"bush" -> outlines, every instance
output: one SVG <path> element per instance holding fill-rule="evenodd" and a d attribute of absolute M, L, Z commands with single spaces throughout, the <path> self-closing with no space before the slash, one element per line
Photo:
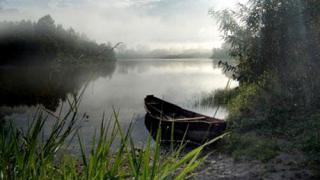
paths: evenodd
<path fill-rule="evenodd" d="M 233 89 L 229 89 L 225 90 L 219 89 L 203 97 L 202 98 L 200 102 L 202 106 L 227 106 L 228 102 L 235 96 L 236 96 L 237 92 L 237 88 Z"/>
<path fill-rule="evenodd" d="M 226 139 L 225 139 L 227 151 L 232 154 L 233 157 L 237 160 L 244 158 L 253 159 L 257 159 L 261 161 L 267 161 L 277 156 L 280 149 L 275 140 L 269 138 L 269 139 L 257 136 L 256 134 L 252 133 L 241 134 L 237 133 L 233 133 Z"/>
<path fill-rule="evenodd" d="M 302 145 L 302 149 L 308 156 L 310 160 L 319 165 L 320 163 L 320 115 L 319 113 L 315 113 L 308 119 L 304 121 L 301 121 L 301 125 L 300 128 L 304 130 L 302 134 L 300 130 L 300 132 L 298 140 L 300 140 Z"/>
<path fill-rule="evenodd" d="M 235 134 L 228 139 L 228 147 L 230 152 L 236 157 L 241 157 L 247 155 L 262 160 L 266 160 L 274 156 L 276 151 L 276 141 L 270 142 L 262 137 L 270 137 L 283 139 L 289 142 L 290 150 L 293 148 L 303 150 L 308 156 L 311 161 L 320 164 L 320 137 L 319 133 L 320 125 L 320 114 L 316 108 L 312 108 L 306 109 L 302 106 L 296 105 L 296 99 L 289 97 L 289 94 L 278 93 L 277 91 L 265 91 L 269 87 L 260 88 L 260 86 L 252 84 L 247 84 L 239 87 L 231 91 L 237 91 L 230 97 L 229 93 L 225 92 L 213 97 L 219 99 L 228 99 L 226 107 L 227 106 L 229 113 L 228 126 Z"/>

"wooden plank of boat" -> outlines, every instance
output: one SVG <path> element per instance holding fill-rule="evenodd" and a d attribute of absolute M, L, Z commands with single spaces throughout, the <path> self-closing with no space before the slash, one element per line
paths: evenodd
<path fill-rule="evenodd" d="M 167 120 L 176 121 L 186 121 L 195 120 L 199 120 L 207 118 L 208 117 L 202 116 L 196 117 L 186 118 L 188 117 L 184 118 L 179 118 L 169 117 L 165 115 L 162 115 L 162 117 L 165 116 L 165 118 L 169 119 Z M 146 103 L 155 110 L 161 113 L 162 113 L 162 111 L 152 106 L 152 104 L 158 104 L 156 103 Z"/>
<path fill-rule="evenodd" d="M 146 113 L 145 120 L 145 125 L 151 135 L 155 140 L 158 131 L 161 130 L 161 140 L 164 141 L 188 141 L 202 144 L 206 141 L 214 138 L 221 134 L 226 129 L 226 123 L 214 124 L 199 123 L 185 122 L 179 122 L 161 121 L 152 117 L 149 113 Z"/>
<path fill-rule="evenodd" d="M 177 118 L 173 118 L 170 120 L 175 121 L 191 121 L 204 119 L 207 117 L 201 116 L 199 117 L 185 118 L 175 119 Z"/>

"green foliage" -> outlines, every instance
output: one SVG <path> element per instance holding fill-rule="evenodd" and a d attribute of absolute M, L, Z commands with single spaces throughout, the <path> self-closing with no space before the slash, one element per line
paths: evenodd
<path fill-rule="evenodd" d="M 217 101 L 228 100 L 227 105 L 230 112 L 230 126 L 239 134 L 239 138 L 235 138 L 232 142 L 236 145 L 242 142 L 248 132 L 254 132 L 260 136 L 275 137 L 288 140 L 294 148 L 300 148 L 306 152 L 312 160 L 318 161 L 319 153 L 319 118 L 315 118 L 319 112 L 320 104 L 320 96 L 318 92 L 320 88 L 319 76 L 320 60 L 319 50 L 320 46 L 320 1 L 282 0 L 267 1 L 263 0 L 250 0 L 247 5 L 240 5 L 237 11 L 226 10 L 220 11 L 210 11 L 214 17 L 218 18 L 220 22 L 220 28 L 224 34 L 225 43 L 230 44 L 230 55 L 238 62 L 233 70 L 234 78 L 239 81 L 239 87 L 233 91 L 238 91 L 230 98 L 227 92 L 218 94 Z M 249 152 L 252 145 L 248 144 L 248 148 L 242 147 Z"/>
<path fill-rule="evenodd" d="M 57 119 L 53 125 L 49 135 L 44 141 L 43 129 L 48 116 L 42 111 L 38 110 L 35 115 L 31 125 L 28 128 L 26 132 L 21 132 L 11 124 L 3 129 L 1 129 L 0 140 L 0 177 L 3 179 L 46 179 L 49 177 L 56 177 L 58 170 L 54 162 L 55 156 L 69 136 L 76 132 L 74 127 L 77 110 L 75 108 L 74 111 L 70 111 L 63 117 Z M 77 101 L 73 101 L 72 106 L 77 106 Z"/>
<path fill-rule="evenodd" d="M 270 94 L 270 92 L 266 92 L 255 84 L 241 86 L 235 89 L 229 90 L 225 93 L 218 94 L 218 96 L 214 96 L 213 99 L 217 98 L 227 100 L 227 106 L 230 112 L 228 121 L 229 127 L 235 132 L 230 138 L 225 140 L 228 145 L 226 148 L 236 158 L 244 156 L 251 157 L 261 160 L 267 160 L 275 155 L 277 148 L 275 149 L 276 141 L 272 141 L 273 146 L 264 146 L 270 142 L 266 141 L 267 137 L 279 138 L 288 142 L 290 148 L 278 145 L 282 150 L 289 151 L 293 148 L 302 150 L 307 154 L 311 162 L 319 164 L 319 156 L 320 150 L 319 146 L 320 138 L 319 132 L 320 126 L 320 119 L 319 112 L 316 110 L 302 111 L 300 107 L 289 105 L 294 103 L 280 95 Z M 229 93 L 231 91 L 235 92 L 229 100 Z M 259 150 L 259 147 L 265 148 L 265 151 Z M 278 97 L 271 100 L 267 98 L 273 98 Z M 268 103 L 272 101 L 274 103 Z M 246 144 L 242 146 L 241 144 Z"/>
<path fill-rule="evenodd" d="M 38 22 L 25 21 L 25 20 L 18 22 L 0 22 L 0 48 L 2 52 L 0 55 L 0 65 L 11 64 L 25 64 L 34 63 L 38 64 L 49 63 L 63 63 L 72 64 L 105 62 L 115 60 L 115 55 L 113 49 L 110 44 L 98 44 L 88 39 L 85 35 L 81 35 L 73 30 L 72 28 L 68 29 L 64 29 L 61 25 L 56 25 L 53 19 L 48 14 L 38 20 Z"/>
<path fill-rule="evenodd" d="M 224 40 L 231 46 L 229 54 L 239 62 L 234 73 L 237 80 L 241 83 L 257 83 L 266 71 L 273 74 L 281 88 L 286 94 L 292 94 L 293 96 L 301 98 L 301 105 L 310 105 L 318 101 L 319 97 L 315 92 L 319 89 L 320 82 L 316 79 L 319 75 L 317 69 L 319 69 L 318 60 L 319 62 L 319 50 L 320 46 L 319 25 L 319 12 L 315 9 L 320 6 L 318 1 L 282 0 L 269 1 L 259 0 L 251 0 L 248 5 L 240 5 L 239 11 L 232 11 L 226 10 L 217 12 L 211 11 L 212 15 L 216 17 L 220 20 L 220 28 L 224 33 Z"/>
<path fill-rule="evenodd" d="M 224 90 L 220 89 L 214 91 L 208 94 L 201 98 L 200 103 L 203 106 L 227 106 L 231 99 L 233 99 L 238 93 L 238 89 L 236 88 L 234 89 L 228 89 Z"/>
<path fill-rule="evenodd" d="M 318 134 L 314 133 L 309 137 L 306 138 L 303 143 L 303 151 L 307 153 L 310 159 L 311 159 L 317 163 L 319 164 L 320 162 L 320 137 L 318 132 Z"/>
<path fill-rule="evenodd" d="M 251 106 L 256 102 L 256 96 L 259 90 L 260 90 L 258 86 L 254 84 L 248 84 L 244 85 L 244 83 L 242 86 L 234 88 L 235 89 L 221 89 L 209 94 L 201 100 L 201 104 L 204 105 L 209 105 L 222 106 L 227 107 L 229 111 L 230 117 L 237 117 L 246 113 L 248 113 L 255 108 Z"/>
<path fill-rule="evenodd" d="M 246 108 L 252 107 L 253 104 L 255 100 L 253 99 L 255 98 L 254 96 L 257 92 L 258 87 L 256 85 L 250 84 L 248 85 L 244 85 L 233 91 L 238 91 L 236 95 L 231 99 L 230 100 L 227 106 L 233 116 L 237 116 L 241 114 L 242 113 L 248 112 L 248 109 Z"/>
<path fill-rule="evenodd" d="M 308 117 L 311 117 L 309 118 L 304 118 L 298 119 L 299 123 L 297 123 L 297 128 L 294 129 L 296 130 L 290 133 L 298 135 L 297 142 L 302 145 L 302 150 L 307 154 L 310 160 L 319 165 L 320 163 L 320 130 L 319 132 L 320 126 L 320 113 L 318 112 L 319 113 L 314 113 Z"/>
<path fill-rule="evenodd" d="M 76 100 L 70 104 L 70 111 L 63 116 L 58 117 L 54 116 L 56 119 L 48 136 L 43 132 L 47 117 L 52 114 L 46 110 L 39 110 L 35 115 L 32 123 L 25 133 L 10 125 L 1 130 L 0 139 L 0 175 L 1 179 L 132 179 L 185 179 L 206 158 L 200 156 L 203 148 L 208 145 L 211 144 L 221 137 L 212 140 L 198 147 L 183 155 L 181 153 L 184 147 L 183 144 L 175 149 L 164 154 L 160 152 L 161 131 L 158 131 L 157 137 L 154 146 L 151 142 L 150 136 L 147 143 L 142 149 L 137 149 L 130 135 L 131 129 L 131 125 L 125 133 L 120 126 L 118 118 L 118 113 L 114 111 L 113 119 L 106 121 L 103 115 L 101 125 L 97 136 L 92 137 L 92 143 L 89 153 L 86 148 L 80 136 L 78 134 L 78 140 L 81 152 L 79 156 L 72 156 L 64 153 L 61 158 L 57 158 L 67 146 L 69 139 L 77 135 L 79 129 L 74 127 L 78 119 L 77 110 L 80 101 Z M 121 138 L 118 144 L 116 138 Z M 111 148 L 116 146 L 116 150 Z"/>
<path fill-rule="evenodd" d="M 227 145 L 226 143 L 226 148 L 232 155 L 235 159 L 247 158 L 252 159 L 257 159 L 261 161 L 267 161 L 277 156 L 280 149 L 275 140 L 268 138 L 266 138 L 260 137 L 252 133 L 243 134 L 233 133 L 226 139 Z"/>

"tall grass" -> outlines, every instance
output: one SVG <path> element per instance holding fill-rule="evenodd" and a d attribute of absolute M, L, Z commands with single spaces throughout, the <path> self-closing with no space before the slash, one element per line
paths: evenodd
<path fill-rule="evenodd" d="M 77 120 L 79 119 L 77 108 L 79 101 L 75 100 L 72 102 L 68 101 L 71 109 L 63 116 L 60 114 L 57 116 L 43 109 L 39 109 L 36 113 L 31 124 L 26 131 L 19 130 L 11 123 L 1 130 L 0 139 L 0 179 L 128 179 L 183 179 L 191 174 L 193 170 L 199 166 L 206 157 L 200 155 L 205 146 L 215 141 L 215 139 L 190 151 L 186 154 L 182 155 L 184 144 L 165 154 L 160 153 L 161 130 L 157 132 L 157 137 L 153 146 L 151 136 L 143 148 L 137 149 L 130 134 L 132 129 L 131 126 L 125 131 L 121 128 L 118 117 L 118 113 L 114 110 L 112 119 L 106 120 L 103 115 L 100 128 L 92 139 L 92 143 L 90 148 L 90 152 L 86 152 L 87 147 L 84 144 L 76 126 Z M 61 157 L 57 156 L 66 148 L 72 139 L 78 141 L 81 153 L 77 155 L 65 154 Z M 56 119 L 48 136 L 44 132 L 44 127 L 49 117 Z M 120 139 L 120 143 L 116 143 L 116 139 Z M 116 149 L 110 148 L 116 146 Z"/>

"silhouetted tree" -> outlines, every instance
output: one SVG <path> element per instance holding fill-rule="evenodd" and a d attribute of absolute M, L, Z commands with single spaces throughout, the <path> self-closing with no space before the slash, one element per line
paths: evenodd
<path fill-rule="evenodd" d="M 115 55 L 111 45 L 100 44 L 100 45 L 90 40 L 84 35 L 80 35 L 71 28 L 67 30 L 62 27 L 62 25 L 55 25 L 55 22 L 49 14 L 39 19 L 37 23 L 32 23 L 31 21 L 9 22 L 0 22 L 0 48 L 2 51 L 0 54 L 0 65 L 8 64 L 43 63 L 89 63 L 106 62 L 111 60 L 115 60 Z"/>

